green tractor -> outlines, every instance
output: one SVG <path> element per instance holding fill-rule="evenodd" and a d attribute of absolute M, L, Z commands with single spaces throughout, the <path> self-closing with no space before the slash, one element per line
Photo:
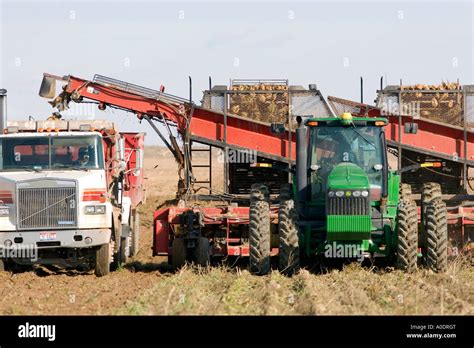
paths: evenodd
<path fill-rule="evenodd" d="M 447 209 L 443 201 L 439 184 L 429 182 L 423 186 L 420 224 L 418 218 L 417 205 L 413 199 L 410 186 L 400 182 L 400 175 L 403 171 L 432 166 L 439 166 L 440 162 L 418 164 L 396 171 L 389 169 L 384 127 L 389 122 L 384 118 L 358 118 L 346 113 L 337 118 L 310 118 L 303 122 L 299 117 L 296 133 L 296 165 L 291 169 L 293 173 L 293 184 L 282 187 L 279 199 L 278 228 L 271 227 L 269 191 L 265 185 L 253 185 L 251 192 L 249 235 L 250 252 L 249 267 L 251 272 L 258 275 L 265 275 L 271 270 L 270 253 L 272 241 L 277 240 L 279 251 L 279 268 L 282 273 L 291 275 L 299 269 L 301 259 L 309 259 L 314 256 L 353 258 L 366 257 L 386 257 L 399 268 L 410 273 L 416 270 L 419 258 L 429 267 L 437 272 L 445 271 L 447 266 Z"/>

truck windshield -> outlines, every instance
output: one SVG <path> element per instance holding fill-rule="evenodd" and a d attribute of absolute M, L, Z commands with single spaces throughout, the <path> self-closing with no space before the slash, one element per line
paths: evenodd
<path fill-rule="evenodd" d="M 338 164 L 343 162 L 354 163 L 367 173 L 370 182 L 371 194 L 377 196 L 381 194 L 383 182 L 383 173 L 382 169 L 384 164 L 383 150 L 380 127 L 371 126 L 361 127 L 341 127 L 311 127 L 309 132 L 310 140 L 309 164 L 319 166 L 318 171 L 312 171 L 311 178 L 312 188 L 313 194 L 323 193 L 327 191 L 326 185 L 328 176 L 332 169 Z"/>
<path fill-rule="evenodd" d="M 88 136 L 62 136 L 4 137 L 0 138 L 0 171 L 26 170 L 30 169 L 39 170 L 62 170 L 66 169 L 75 170 L 104 169 L 103 157 L 102 142 L 100 137 L 95 135 Z"/>

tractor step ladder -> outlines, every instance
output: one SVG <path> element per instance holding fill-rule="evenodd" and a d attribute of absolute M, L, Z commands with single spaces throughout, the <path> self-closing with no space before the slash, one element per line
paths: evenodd
<path fill-rule="evenodd" d="M 190 150 L 191 154 L 191 159 L 193 159 L 193 153 L 208 153 L 208 162 L 203 164 L 194 164 L 191 165 L 192 169 L 197 168 L 207 168 L 208 170 L 208 179 L 206 180 L 197 180 L 193 182 L 196 184 L 203 184 L 207 186 L 210 190 L 212 187 L 212 146 L 208 145 L 204 145 L 207 147 L 197 147 L 193 146 L 195 142 L 191 142 Z M 195 171 L 193 169 L 193 175 L 196 175 Z M 198 143 L 199 145 L 203 145 L 203 144 Z M 192 161 L 193 164 L 195 161 Z"/>

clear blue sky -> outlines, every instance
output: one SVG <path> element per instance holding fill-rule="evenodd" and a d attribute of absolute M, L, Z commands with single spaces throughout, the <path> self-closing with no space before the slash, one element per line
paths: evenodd
<path fill-rule="evenodd" d="M 208 75 L 212 76 L 214 84 L 227 84 L 230 78 L 288 78 L 291 84 L 315 83 L 324 94 L 359 100 L 359 75 L 365 78 L 365 102 L 373 102 L 381 74 L 386 76 L 389 84 L 398 84 L 400 78 L 406 83 L 438 83 L 442 80 L 459 80 L 464 84 L 473 84 L 473 3 L 469 1 L 375 2 L 308 1 L 302 2 L 265 1 L 261 2 L 239 1 L 230 2 L 96 1 L 14 1 L 0 0 L 1 31 L 0 86 L 9 91 L 9 119 L 20 119 L 32 115 L 40 119 L 52 112 L 46 101 L 37 95 L 43 72 L 91 78 L 97 73 L 154 88 L 165 85 L 168 92 L 188 97 L 188 75 L 192 76 L 194 84 L 194 101 L 199 102 L 208 84 Z M 95 112 L 95 117 L 113 117 L 124 130 L 146 131 L 149 135 L 148 144 L 157 143 L 158 139 L 147 125 L 138 125 L 134 117 L 117 111 Z M 76 112 L 92 112 L 85 109 Z"/>

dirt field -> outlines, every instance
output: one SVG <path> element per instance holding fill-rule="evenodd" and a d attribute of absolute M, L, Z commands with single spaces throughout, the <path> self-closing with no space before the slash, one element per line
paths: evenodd
<path fill-rule="evenodd" d="M 274 270 L 270 276 L 258 277 L 250 275 L 243 264 L 236 267 L 221 266 L 209 269 L 199 269 L 187 267 L 176 273 L 171 272 L 164 259 L 151 257 L 151 239 L 152 211 L 158 206 L 173 198 L 176 187 L 176 165 L 166 150 L 155 148 L 146 148 L 146 175 L 148 179 L 148 201 L 141 209 L 142 232 L 140 253 L 120 270 L 104 278 L 97 278 L 92 274 L 38 267 L 31 271 L 16 274 L 0 273 L 0 315 L 35 314 L 145 314 L 323 314 L 474 314 L 474 270 L 466 260 L 459 259 L 450 263 L 447 274 L 435 274 L 425 269 L 409 275 L 386 268 L 361 267 L 355 264 L 319 274 L 305 270 L 291 278 L 284 277 Z M 215 182 L 222 181 L 222 175 L 217 172 Z"/>

